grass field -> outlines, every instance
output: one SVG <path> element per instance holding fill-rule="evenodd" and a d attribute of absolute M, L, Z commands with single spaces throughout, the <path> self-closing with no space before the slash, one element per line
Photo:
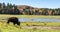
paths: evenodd
<path fill-rule="evenodd" d="M 50 16 L 38 15 L 7 15 L 3 14 L 1 15 L 0 13 L 0 18 L 6 18 L 13 17 L 24 18 L 56 18 L 60 19 L 60 16 Z"/>
<path fill-rule="evenodd" d="M 25 28 L 21 28 L 28 25 L 27 24 L 29 25 L 27 26 L 39 25 L 37 26 L 53 26 L 51 27 L 55 26 L 53 27 L 57 26 L 60 27 L 60 22 L 21 22 L 21 23 L 20 27 L 16 26 L 15 26 L 11 23 L 8 25 L 6 22 L 6 21 L 1 20 L 0 23 L 0 32 L 60 32 L 60 29 L 53 30 L 45 29 L 37 29 L 33 28 L 31 29 Z M 0 19 L 6 19 L 10 17 L 14 17 L 23 18 L 53 18 L 60 19 L 60 16 L 46 16 L 40 15 L 42 16 L 38 15 L 1 15 L 0 13 Z M 46 24 L 47 25 L 45 25 L 45 24 Z"/>
<path fill-rule="evenodd" d="M 0 32 L 60 32 L 60 30 L 57 29 L 56 30 L 48 30 L 48 29 L 34 29 L 33 27 L 32 29 L 28 29 L 28 28 L 21 28 L 25 26 L 28 26 L 26 24 L 28 24 L 28 25 L 32 26 L 32 25 L 40 25 L 40 26 L 45 26 L 44 24 L 47 24 L 46 26 L 60 26 L 60 23 L 57 22 L 53 22 L 51 23 L 52 22 L 44 23 L 44 22 L 38 22 L 36 23 L 36 22 L 22 22 L 20 26 L 22 27 L 14 26 L 11 22 L 9 25 L 8 24 L 6 24 L 6 22 L 0 22 Z M 37 24 L 38 23 L 38 24 Z"/>

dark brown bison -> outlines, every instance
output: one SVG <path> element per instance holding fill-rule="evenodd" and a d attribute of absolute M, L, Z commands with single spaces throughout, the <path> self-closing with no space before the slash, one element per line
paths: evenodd
<path fill-rule="evenodd" d="M 15 25 L 16 24 L 20 26 L 20 23 L 17 17 L 11 17 L 9 18 L 7 23 L 9 24 L 9 22 L 11 22 Z"/>

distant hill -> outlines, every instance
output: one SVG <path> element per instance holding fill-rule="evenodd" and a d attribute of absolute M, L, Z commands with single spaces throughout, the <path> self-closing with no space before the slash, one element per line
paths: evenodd
<path fill-rule="evenodd" d="M 24 5 L 18 5 L 17 8 L 20 9 L 33 9 L 35 7 Z"/>
<path fill-rule="evenodd" d="M 21 11 L 24 16 L 24 14 L 31 15 L 60 15 L 59 11 L 60 13 L 60 8 L 53 9 L 49 8 L 39 8 L 26 5 L 19 5 L 18 4 L 17 9 L 19 9 L 21 14 Z"/>

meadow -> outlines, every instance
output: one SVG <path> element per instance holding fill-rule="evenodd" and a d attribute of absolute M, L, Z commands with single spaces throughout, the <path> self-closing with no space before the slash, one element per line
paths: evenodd
<path fill-rule="evenodd" d="M 12 24 L 14 23 L 6 24 L 6 22 L 0 22 L 0 32 L 60 32 L 60 30 L 58 29 L 54 30 L 44 29 L 37 29 L 33 28 L 31 29 L 25 28 L 21 28 L 28 25 L 25 24 L 31 25 L 30 26 L 34 25 L 45 26 L 60 26 L 60 23 L 56 22 L 54 22 L 50 23 L 52 22 L 45 23 L 48 25 L 44 25 L 44 22 L 36 22 L 38 23 L 30 22 L 22 22 L 20 26 L 21 27 L 15 26 Z"/>
<path fill-rule="evenodd" d="M 6 24 L 7 20 L 0 20 L 0 32 L 60 32 L 60 29 L 55 29 L 51 30 L 47 29 L 41 29 L 31 28 L 33 29 L 24 28 L 22 27 L 29 26 L 35 26 L 33 25 L 39 26 L 43 26 L 41 27 L 46 26 L 56 27 L 56 26 L 60 27 L 60 22 L 21 22 L 20 26 L 15 25 L 14 27 L 13 23 L 7 24 L 7 22 Z M 14 17 L 23 18 L 53 18 L 60 19 L 60 16 L 46 16 L 40 15 L 42 16 L 38 15 L 39 16 L 35 15 L 29 15 L 31 16 L 27 15 L 0 15 L 0 19 L 6 19 L 10 17 Z M 27 24 L 28 24 L 28 25 L 27 26 Z M 46 25 L 45 26 L 45 24 L 46 24 Z"/>
<path fill-rule="evenodd" d="M 41 15 L 10 15 L 4 14 L 0 14 L 0 18 L 6 18 L 13 17 L 24 18 L 55 18 L 60 19 L 60 16 L 51 16 L 47 15 L 49 16 Z"/>

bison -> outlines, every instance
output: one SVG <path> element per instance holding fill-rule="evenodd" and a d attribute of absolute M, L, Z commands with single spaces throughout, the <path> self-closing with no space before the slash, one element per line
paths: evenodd
<path fill-rule="evenodd" d="M 12 17 L 8 18 L 7 24 L 8 22 L 8 25 L 11 21 L 15 26 L 16 23 L 19 27 L 20 25 L 20 23 L 17 17 Z"/>

